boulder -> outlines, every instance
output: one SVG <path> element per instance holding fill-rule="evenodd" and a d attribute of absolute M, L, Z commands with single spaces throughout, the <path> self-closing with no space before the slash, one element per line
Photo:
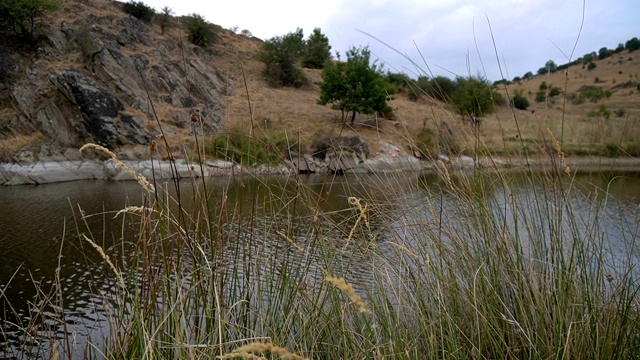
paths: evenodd
<path fill-rule="evenodd" d="M 293 155 L 290 160 L 285 160 L 285 164 L 291 169 L 295 171 L 300 174 L 306 174 L 319 172 L 321 168 L 323 168 L 324 163 L 321 163 L 316 160 L 310 155 Z"/>

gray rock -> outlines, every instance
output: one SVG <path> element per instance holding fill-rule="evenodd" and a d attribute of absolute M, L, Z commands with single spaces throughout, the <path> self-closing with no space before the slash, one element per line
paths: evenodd
<path fill-rule="evenodd" d="M 97 142 L 112 149 L 127 142 L 138 144 L 149 144 L 150 136 L 146 130 L 142 119 L 135 116 L 120 114 L 124 107 L 123 103 L 112 93 L 108 90 L 100 87 L 97 83 L 90 78 L 76 71 L 67 70 L 54 72 L 50 78 L 55 87 L 70 101 L 77 106 L 83 116 L 84 128 L 95 138 Z"/>
<path fill-rule="evenodd" d="M 289 168 L 300 174 L 304 174 L 320 172 L 320 169 L 327 166 L 321 166 L 325 164 L 320 162 L 319 162 L 310 155 L 304 155 L 302 156 L 298 155 L 296 156 L 292 156 L 290 160 L 286 160 L 285 163 Z"/>

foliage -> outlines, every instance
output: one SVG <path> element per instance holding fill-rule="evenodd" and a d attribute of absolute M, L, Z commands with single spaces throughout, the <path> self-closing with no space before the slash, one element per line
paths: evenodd
<path fill-rule="evenodd" d="M 525 110 L 530 106 L 528 99 L 521 93 L 523 92 L 519 92 L 514 95 L 511 100 L 513 105 L 516 109 Z"/>
<path fill-rule="evenodd" d="M 7 29 L 14 32 L 22 37 L 30 46 L 35 46 L 40 38 L 40 31 L 43 25 L 42 18 L 46 16 L 47 14 L 56 10 L 60 7 L 60 0 L 3 0 L 0 4 L 0 29 Z"/>
<path fill-rule="evenodd" d="M 322 33 L 320 28 L 315 28 L 306 41 L 306 49 L 302 61 L 302 65 L 307 68 L 322 69 L 327 61 L 331 61 L 331 47 L 328 38 Z"/>
<path fill-rule="evenodd" d="M 161 13 L 159 17 L 159 22 L 158 20 L 161 30 L 161 34 L 163 35 L 165 34 L 165 30 L 169 28 L 171 25 L 171 16 L 174 14 L 171 7 L 165 6 L 161 9 Z"/>
<path fill-rule="evenodd" d="M 437 76 L 425 82 L 425 78 L 419 78 L 418 83 L 421 84 L 421 87 L 427 95 L 435 99 L 443 101 L 450 101 L 454 95 L 457 89 L 458 83 L 452 80 L 447 77 L 441 76 Z"/>
<path fill-rule="evenodd" d="M 596 68 L 598 66 L 593 62 L 589 62 L 587 66 L 588 71 L 589 70 L 592 70 Z"/>
<path fill-rule="evenodd" d="M 308 82 L 302 71 L 296 65 L 297 61 L 304 55 L 305 45 L 302 29 L 297 29 L 296 32 L 288 33 L 287 35 L 274 37 L 264 42 L 259 57 L 261 61 L 265 64 L 263 74 L 271 87 L 291 86 L 299 88 Z"/>
<path fill-rule="evenodd" d="M 612 54 L 613 56 L 613 51 L 606 48 L 607 47 L 602 47 L 598 52 L 598 59 L 602 60 L 603 59 L 610 57 Z"/>
<path fill-rule="evenodd" d="M 464 116 L 475 117 L 479 117 L 495 111 L 496 101 L 503 101 L 502 97 L 493 89 L 487 80 L 481 77 L 468 76 L 470 77 L 458 77 L 456 80 L 456 90 L 452 97 L 452 101 L 455 111 Z"/>
<path fill-rule="evenodd" d="M 387 103 L 394 91 L 393 86 L 387 82 L 376 63 L 370 61 L 370 51 L 366 48 L 352 48 L 347 53 L 347 62 L 327 63 L 322 73 L 323 82 L 320 86 L 320 98 L 317 102 L 321 105 L 332 104 L 332 108 L 342 112 L 342 120 L 346 122 L 346 116 L 351 112 L 351 121 L 353 125 L 357 113 L 369 114 L 375 112 L 386 113 L 392 110 Z"/>
<path fill-rule="evenodd" d="M 541 91 L 547 90 L 549 86 L 547 85 L 546 81 L 543 81 L 539 87 L 539 90 L 543 90 Z"/>
<path fill-rule="evenodd" d="M 204 152 L 216 158 L 229 161 L 246 166 L 253 166 L 259 164 L 277 165 L 281 163 L 284 158 L 288 157 L 288 153 L 290 149 L 297 149 L 298 145 L 297 141 L 286 137 L 284 133 L 279 133 L 259 138 L 250 138 L 239 129 L 234 128 L 227 133 L 216 136 L 212 141 L 208 141 L 204 143 Z"/>
<path fill-rule="evenodd" d="M 528 72 L 523 75 L 523 79 L 527 80 L 533 78 L 533 73 L 530 71 Z"/>
<path fill-rule="evenodd" d="M 625 44 L 625 48 L 630 52 L 632 52 L 638 49 L 640 49 L 640 40 L 636 37 L 634 37 L 626 42 Z"/>
<path fill-rule="evenodd" d="M 611 115 L 611 111 L 606 105 L 602 104 L 597 108 L 599 109 L 591 111 L 587 114 L 589 115 L 587 116 L 594 117 L 598 116 L 608 120 L 609 119 Z"/>
<path fill-rule="evenodd" d="M 535 100 L 536 102 L 540 103 L 545 101 L 547 96 L 545 91 L 541 90 L 537 92 L 536 91 Z"/>
<path fill-rule="evenodd" d="M 437 138 L 435 132 L 429 128 L 423 128 L 416 134 L 413 140 L 413 144 L 420 155 L 420 157 L 428 159 L 434 159 L 439 155 Z"/>
<path fill-rule="evenodd" d="M 216 40 L 217 36 L 216 27 L 212 24 L 208 23 L 203 16 L 195 13 L 184 17 L 183 21 L 188 33 L 189 40 L 192 44 L 203 47 L 212 44 Z"/>
<path fill-rule="evenodd" d="M 131 0 L 127 3 L 123 3 L 123 10 L 124 12 L 133 16 L 145 22 L 149 23 L 153 18 L 156 12 L 152 8 L 148 6 L 141 1 L 138 2 L 133 0 Z"/>

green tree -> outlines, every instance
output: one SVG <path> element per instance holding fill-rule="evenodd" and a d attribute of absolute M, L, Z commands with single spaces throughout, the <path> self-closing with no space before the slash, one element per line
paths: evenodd
<path fill-rule="evenodd" d="M 461 115 L 473 119 L 495 111 L 495 103 L 500 99 L 500 94 L 493 90 L 489 82 L 484 78 L 477 76 L 470 76 L 468 77 L 458 77 L 456 80 L 456 90 L 452 97 L 452 101 L 455 111 Z"/>
<path fill-rule="evenodd" d="M 598 59 L 602 60 L 603 59 L 610 57 L 613 53 L 614 52 L 605 47 L 602 47 L 598 52 Z"/>
<path fill-rule="evenodd" d="M 625 48 L 630 52 L 632 52 L 638 49 L 640 49 L 640 40 L 636 37 L 634 37 L 626 42 L 625 44 Z"/>
<path fill-rule="evenodd" d="M 347 61 L 334 63 L 327 63 L 322 73 L 323 82 L 320 86 L 320 97 L 318 104 L 323 105 L 332 104 L 332 108 L 342 112 L 342 121 L 346 121 L 348 115 L 351 115 L 351 124 L 355 123 L 356 113 L 368 114 L 376 112 L 385 113 L 392 110 L 387 102 L 394 92 L 394 87 L 386 81 L 381 68 L 374 62 L 370 62 L 370 52 L 368 47 L 360 48 L 352 47 L 347 53 Z"/>
<path fill-rule="evenodd" d="M 42 26 L 42 18 L 48 13 L 57 10 L 60 6 L 60 0 L 3 0 L 0 4 L 0 28 L 7 29 L 18 34 L 32 46 L 36 45 L 40 36 L 40 30 Z"/>
<path fill-rule="evenodd" d="M 199 46 L 205 46 L 209 45 L 214 42 L 217 36 L 217 33 L 214 26 L 206 21 L 203 16 L 195 13 L 186 16 L 183 21 L 189 35 L 189 39 L 192 44 Z"/>
<path fill-rule="evenodd" d="M 331 60 L 331 47 L 328 38 L 322 33 L 320 28 L 315 28 L 306 41 L 306 49 L 302 63 L 305 68 L 322 69 L 327 61 Z"/>
<path fill-rule="evenodd" d="M 553 73 L 557 71 L 558 67 L 556 63 L 552 60 L 548 60 L 545 64 L 545 69 L 546 67 L 547 72 Z"/>
<path fill-rule="evenodd" d="M 123 3 L 123 11 L 145 22 L 150 23 L 153 18 L 156 12 L 150 7 L 145 4 L 142 1 L 138 2 L 131 0 L 127 3 Z"/>
<path fill-rule="evenodd" d="M 436 76 L 428 81 L 427 86 L 423 90 L 431 97 L 443 101 L 449 101 L 452 97 L 456 90 L 456 82 L 444 76 Z"/>
<path fill-rule="evenodd" d="M 168 6 L 164 6 L 161 10 L 161 14 L 159 16 L 159 20 L 158 20 L 161 30 L 161 34 L 163 35 L 165 34 L 165 30 L 171 27 L 171 16 L 174 14 L 172 9 Z"/>
<path fill-rule="evenodd" d="M 263 73 L 269 84 L 274 87 L 289 86 L 300 87 L 308 81 L 301 70 L 297 67 L 297 63 L 304 53 L 305 45 L 302 29 L 297 29 L 296 31 L 283 36 L 274 37 L 264 42 L 259 56 L 261 61 L 266 65 Z"/>

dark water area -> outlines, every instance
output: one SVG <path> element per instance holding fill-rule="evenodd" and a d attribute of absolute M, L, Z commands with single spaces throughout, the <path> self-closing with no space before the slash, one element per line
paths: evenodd
<path fill-rule="evenodd" d="M 35 186 L 0 187 L 0 359 L 40 357 L 39 353 L 25 353 L 24 348 L 33 348 L 46 353 L 50 339 L 61 339 L 71 333 L 75 357 L 82 358 L 87 339 L 100 345 L 109 332 L 107 317 L 101 310 L 116 285 L 116 279 L 99 253 L 83 239 L 83 234 L 92 239 L 120 266 L 127 263 L 137 227 L 131 217 L 116 216 L 117 212 L 127 206 L 141 206 L 145 200 L 140 186 L 134 182 L 85 181 Z M 441 195 L 440 203 L 454 222 L 456 211 L 462 211 L 443 189 L 443 181 L 435 175 L 415 175 L 400 176 L 360 175 L 337 176 L 317 175 L 304 177 L 240 178 L 211 179 L 207 184 L 208 197 L 211 208 L 216 210 L 224 197 L 236 216 L 249 218 L 257 214 L 262 222 L 276 222 L 280 227 L 295 226 L 306 227 L 318 209 L 329 216 L 338 227 L 351 228 L 354 220 L 354 209 L 347 198 L 355 195 L 374 209 L 371 227 L 379 229 L 380 239 L 404 233 L 400 221 L 389 225 L 388 219 L 401 217 L 406 207 L 419 208 L 427 196 Z M 566 184 L 576 189 L 572 200 L 578 209 L 585 203 L 603 202 L 604 212 L 615 227 L 613 237 L 620 238 L 619 252 L 625 253 L 638 242 L 640 214 L 640 172 L 605 173 L 594 172 L 578 174 Z M 543 185 L 533 186 L 520 175 L 513 175 L 511 191 L 526 201 L 527 197 L 546 191 Z M 202 188 L 183 181 L 181 188 L 181 198 L 186 209 L 194 209 L 193 200 Z M 306 202 L 291 206 L 296 201 L 301 186 L 308 190 Z M 489 175 L 486 185 L 489 189 L 495 183 Z M 285 206 L 295 210 L 283 212 Z M 311 211 L 309 203 L 318 207 Z M 496 185 L 496 193 L 503 190 Z"/>

